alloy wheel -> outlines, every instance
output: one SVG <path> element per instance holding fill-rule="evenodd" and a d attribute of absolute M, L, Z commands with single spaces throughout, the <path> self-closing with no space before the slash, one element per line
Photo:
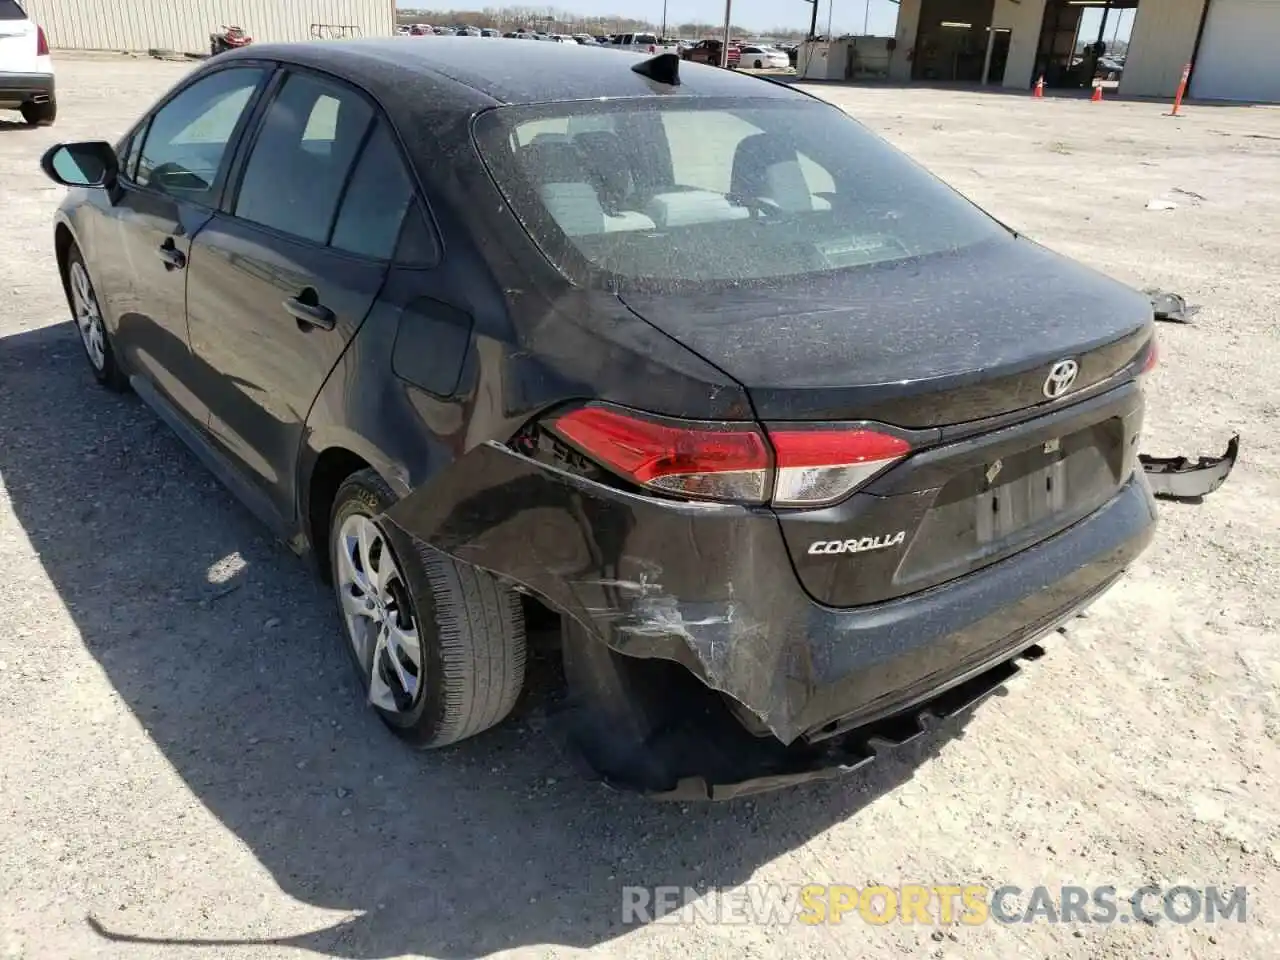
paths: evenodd
<path fill-rule="evenodd" d="M 405 580 L 384 534 L 369 515 L 354 514 L 342 522 L 337 538 L 335 578 L 345 625 L 357 659 L 368 672 L 368 697 L 373 705 L 389 713 L 405 713 L 415 706 L 422 688 L 423 672 L 422 642 Z"/>
<path fill-rule="evenodd" d="M 69 277 L 74 316 L 84 347 L 95 370 L 103 372 L 106 362 L 106 334 L 101 312 L 85 268 L 79 261 L 71 263 Z"/>

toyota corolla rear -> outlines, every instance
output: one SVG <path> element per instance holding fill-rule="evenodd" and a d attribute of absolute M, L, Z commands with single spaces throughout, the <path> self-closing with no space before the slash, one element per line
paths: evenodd
<path fill-rule="evenodd" d="M 1138 293 L 1009 232 L 837 110 L 804 97 L 772 95 L 753 100 L 688 96 L 498 108 L 477 119 L 477 143 L 498 186 L 540 249 L 575 286 L 569 297 L 604 298 L 685 358 L 660 362 L 708 369 L 708 403 L 731 383 L 746 400 L 734 413 L 695 416 L 688 397 L 630 384 L 626 404 L 587 395 L 555 406 L 520 436 L 516 449 L 532 463 L 550 464 L 578 526 L 547 537 L 593 542 L 570 562 L 512 574 L 568 613 L 577 631 L 617 660 L 672 660 L 720 696 L 738 731 L 775 750 L 752 782 L 773 785 L 804 774 L 791 758 L 870 731 L 912 710 L 933 706 L 1014 658 L 1105 590 L 1150 541 L 1156 513 L 1136 458 L 1143 413 L 1142 376 L 1156 360 L 1150 306 Z M 659 793 L 691 778 L 723 783 L 733 776 L 683 743 L 635 778 Z M 639 738 L 655 750 L 662 724 L 649 722 Z M 630 696 L 631 682 L 597 698 Z"/>

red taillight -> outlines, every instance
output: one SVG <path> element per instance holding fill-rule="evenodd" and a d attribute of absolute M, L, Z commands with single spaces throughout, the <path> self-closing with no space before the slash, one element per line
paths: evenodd
<path fill-rule="evenodd" d="M 772 501 L 777 506 L 814 506 L 833 502 L 846 496 L 892 464 L 906 456 L 911 450 L 910 444 L 899 437 L 864 428 L 832 429 L 796 429 L 781 425 L 769 426 L 768 434 L 776 455 L 776 477 Z"/>
<path fill-rule="evenodd" d="M 1139 375 L 1145 375 L 1151 372 L 1157 366 L 1159 354 L 1158 343 L 1154 335 L 1150 342 L 1150 346 L 1148 354 Z"/>
<path fill-rule="evenodd" d="M 762 503 L 767 498 L 771 459 L 762 435 L 750 424 L 677 423 L 643 417 L 600 406 L 586 406 L 558 417 L 552 425 L 559 434 L 601 464 L 640 485 L 688 497 Z"/>
<path fill-rule="evenodd" d="M 41 26 L 37 26 L 37 56 L 46 56 L 50 55 L 50 51 L 45 32 Z"/>
<path fill-rule="evenodd" d="M 1158 344 L 1156 338 L 1153 336 L 1150 342 L 1147 354 L 1139 371 L 1136 377 L 1139 386 L 1145 390 L 1146 385 L 1149 375 L 1157 365 L 1158 361 Z"/>
<path fill-rule="evenodd" d="M 557 434 L 603 466 L 638 485 L 684 497 L 750 503 L 770 502 L 783 507 L 821 506 L 841 499 L 910 452 L 910 444 L 898 437 L 863 427 L 807 429 L 775 424 L 766 437 L 754 424 L 689 422 L 658 418 L 601 405 L 590 405 L 559 416 L 550 424 Z"/>

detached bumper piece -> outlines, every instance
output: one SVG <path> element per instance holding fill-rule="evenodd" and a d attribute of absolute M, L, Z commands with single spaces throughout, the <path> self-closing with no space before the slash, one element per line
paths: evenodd
<path fill-rule="evenodd" d="M 1160 498 L 1175 500 L 1196 500 L 1214 492 L 1224 483 L 1234 467 L 1238 454 L 1240 436 L 1235 434 L 1230 440 L 1225 454 L 1221 457 L 1201 457 L 1194 461 L 1183 456 L 1168 458 L 1162 458 L 1140 455 L 1139 459 L 1153 494 Z"/>
<path fill-rule="evenodd" d="M 1151 289 L 1144 291 L 1151 300 L 1154 318 L 1158 321 L 1187 324 L 1191 323 L 1191 318 L 1200 310 L 1199 306 L 1189 305 L 1181 295 Z"/>

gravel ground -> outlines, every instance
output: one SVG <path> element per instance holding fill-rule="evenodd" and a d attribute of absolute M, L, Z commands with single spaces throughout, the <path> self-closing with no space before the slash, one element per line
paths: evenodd
<path fill-rule="evenodd" d="M 1072 101 L 931 90 L 821 89 L 1013 227 L 1135 285 L 1172 288 L 1205 307 L 1193 326 L 1164 326 L 1146 448 L 1151 453 L 1219 453 L 1234 430 L 1243 432 L 1243 458 L 1227 486 L 1198 506 L 1163 506 L 1159 540 L 1128 577 L 998 697 L 883 763 L 839 783 L 715 807 L 655 805 L 583 782 L 530 705 L 500 730 L 453 751 L 418 756 L 399 747 L 361 706 L 338 645 L 328 593 L 222 491 L 138 401 L 93 387 L 56 282 L 49 219 L 60 195 L 37 171 L 39 152 L 59 138 L 114 137 L 187 67 L 128 58 L 59 60 L 62 119 L 52 131 L 0 124 L 0 264 L 0 570 L 0 957 L 20 958 L 513 956 L 778 957 L 1275 957 L 1277 915 L 1269 899 L 1280 878 L 1280 672 L 1276 664 L 1280 384 L 1275 375 L 1280 309 L 1280 110 L 1194 106 L 1170 120 L 1162 104 Z M 619 917 L 623 884 L 734 887 L 747 883 L 936 883 L 1249 886 L 1246 924 L 890 926 L 624 925 Z M 1144 209 L 1158 196 L 1178 204 L 1171 212 Z"/>

